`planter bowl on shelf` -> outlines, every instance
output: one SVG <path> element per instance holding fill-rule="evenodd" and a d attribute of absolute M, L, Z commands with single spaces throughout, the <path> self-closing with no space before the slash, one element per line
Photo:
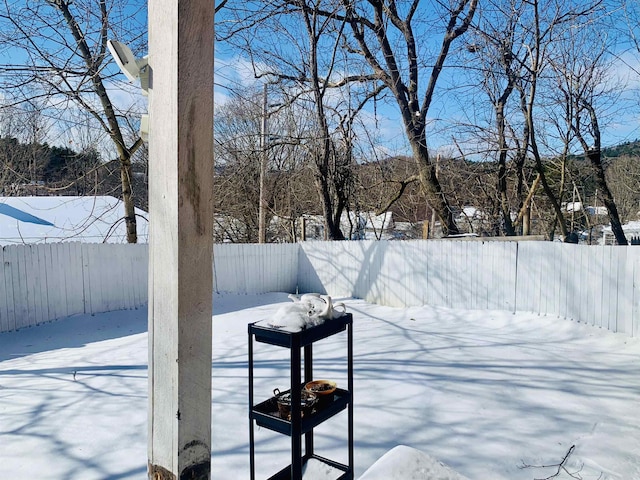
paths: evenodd
<path fill-rule="evenodd" d="M 291 420 L 291 392 L 282 393 L 276 388 L 273 392 L 277 402 L 278 410 L 280 417 L 287 420 Z M 301 416 L 304 417 L 305 413 L 310 413 L 318 400 L 317 395 L 311 392 L 302 389 L 301 394 Z"/>
<path fill-rule="evenodd" d="M 329 380 L 313 380 L 315 381 L 308 382 L 305 386 L 305 391 L 315 394 L 318 398 L 318 403 L 324 405 L 330 402 L 337 387 L 336 382 Z"/>

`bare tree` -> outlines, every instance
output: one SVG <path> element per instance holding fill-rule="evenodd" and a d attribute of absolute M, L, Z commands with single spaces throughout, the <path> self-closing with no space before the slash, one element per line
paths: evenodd
<path fill-rule="evenodd" d="M 105 67 L 108 62 L 106 42 L 116 27 L 125 31 L 132 27 L 130 34 L 133 40 L 142 39 L 142 26 L 134 24 L 136 17 L 123 0 L 47 0 L 42 2 L 5 2 L 0 13 L 0 26 L 2 42 L 20 52 L 21 63 L 4 68 L 12 73 L 3 77 L 2 86 L 13 95 L 17 102 L 37 98 L 46 99 L 48 109 L 58 112 L 61 119 L 66 108 L 75 108 L 89 112 L 98 126 L 108 135 L 120 167 L 121 194 L 124 203 L 128 242 L 133 243 L 137 241 L 136 217 L 134 207 L 134 193 L 132 187 L 132 157 L 142 144 L 141 138 L 129 139 L 120 117 L 112 101 L 106 84 Z"/>
<path fill-rule="evenodd" d="M 566 32 L 563 43 L 557 47 L 557 57 L 552 64 L 557 84 L 557 90 L 562 93 L 564 101 L 561 107 L 566 113 L 571 132 L 575 136 L 587 159 L 593 168 L 596 186 L 607 209 L 613 233 L 619 245 L 627 245 L 627 240 L 624 234 L 617 206 L 606 179 L 602 156 L 602 146 L 600 121 L 608 104 L 614 102 L 619 92 L 610 79 L 610 59 L 608 55 L 609 48 L 606 36 L 592 30 L 586 38 L 585 32 L 576 29 L 572 29 Z"/>
<path fill-rule="evenodd" d="M 279 102 L 267 113 L 269 126 L 264 146 L 261 142 L 261 124 L 263 119 L 261 92 L 250 88 L 232 92 L 229 101 L 217 106 L 214 124 L 216 145 L 215 154 L 216 173 L 214 179 L 217 221 L 217 241 L 258 242 L 261 166 L 264 155 L 268 159 L 264 168 L 263 197 L 266 209 L 267 241 L 296 241 L 297 219 L 304 213 L 320 213 L 309 192 L 313 192 L 314 186 L 309 171 L 313 171 L 304 140 L 309 134 L 310 123 L 302 113 L 288 108 L 287 102 Z"/>
<path fill-rule="evenodd" d="M 325 235 L 332 240 L 344 240 L 345 236 L 340 227 L 341 218 L 348 201 L 348 185 L 350 178 L 349 146 L 350 138 L 347 137 L 341 152 L 330 129 L 330 115 L 328 99 L 333 71 L 337 66 L 336 55 L 342 41 L 341 31 L 342 27 L 334 24 L 335 12 L 331 12 L 328 16 L 322 15 L 316 3 L 301 0 L 294 3 L 300 8 L 298 12 L 306 33 L 307 44 L 303 50 L 303 62 L 307 79 L 299 88 L 308 90 L 308 94 L 311 98 L 317 131 L 317 137 L 308 151 L 316 167 L 314 174 L 316 189 L 320 198 L 326 227 Z M 333 53 L 322 59 L 323 42 L 327 42 Z"/>
<path fill-rule="evenodd" d="M 483 10 L 467 42 L 464 58 L 476 58 L 475 64 L 480 66 L 469 70 L 481 74 L 483 90 L 487 93 L 493 114 L 494 128 L 488 127 L 486 131 L 476 124 L 472 127 L 478 129 L 497 164 L 497 202 L 500 207 L 504 234 L 514 235 L 518 226 L 523 234 L 529 232 L 530 213 L 535 187 L 527 187 L 525 165 L 529 155 L 533 158 L 537 172 L 534 182 L 541 187 L 554 214 L 546 235 L 553 239 L 555 225 L 559 225 L 564 237 L 568 234 L 562 209 L 562 202 L 565 186 L 565 163 L 568 153 L 567 147 L 561 157 L 559 168 L 560 182 L 555 181 L 556 175 L 549 154 L 543 155 L 540 144 L 549 147 L 546 116 L 548 112 L 542 109 L 544 103 L 541 99 L 547 88 L 544 73 L 550 62 L 550 52 L 566 30 L 571 30 L 577 21 L 586 20 L 601 2 L 597 1 L 578 5 L 574 2 L 562 0 L 496 0 L 483 5 Z M 509 169 L 513 170 L 515 185 L 510 189 L 508 184 Z M 519 212 L 513 221 L 513 211 Z M 553 145 L 547 152 L 555 151 Z"/>
<path fill-rule="evenodd" d="M 343 49 L 345 21 L 339 18 L 339 7 L 328 2 L 309 2 L 305 0 L 282 0 L 278 2 L 258 2 L 226 9 L 226 16 L 236 15 L 231 29 L 225 28 L 229 23 L 222 21 L 218 34 L 246 53 L 252 61 L 255 76 L 272 84 L 272 89 L 279 89 L 279 102 L 292 111 L 305 128 L 299 130 L 300 135 L 296 141 L 311 167 L 316 194 L 325 225 L 325 234 L 328 239 L 339 240 L 346 238 L 340 227 L 341 216 L 349 207 L 352 178 L 353 121 L 367 100 L 379 90 L 363 82 L 371 77 L 349 74 L 354 57 Z M 280 134 L 271 126 L 270 133 Z M 353 87 L 359 81 L 360 88 Z"/>
<path fill-rule="evenodd" d="M 352 119 L 368 100 L 379 97 L 383 88 L 390 91 L 401 113 L 406 134 L 419 170 L 418 175 L 428 198 L 441 219 L 445 233 L 457 233 L 453 213 L 429 157 L 426 138 L 427 116 L 439 76 L 443 68 L 450 48 L 455 39 L 464 34 L 475 12 L 478 0 L 461 0 L 448 9 L 440 2 L 415 1 L 405 5 L 390 1 L 355 2 L 344 0 L 337 4 L 330 2 L 284 1 L 254 8 L 245 5 L 243 22 L 239 13 L 235 19 L 234 36 L 242 35 L 245 40 L 243 47 L 253 59 L 257 75 L 276 79 L 288 84 L 299 100 L 310 99 L 315 110 L 319 142 L 314 148 L 317 188 L 322 204 L 330 238 L 343 238 L 338 226 L 341 213 L 348 204 L 340 181 L 349 179 L 342 165 L 351 155 L 338 155 L 336 133 L 348 131 L 336 127 L 343 119 Z M 427 46 L 440 26 L 444 29 L 441 46 L 425 76 Z M 268 27 L 277 41 L 269 45 L 261 44 L 267 36 L 256 33 Z M 414 33 L 417 24 L 424 29 L 428 21 L 439 25 L 417 37 Z M 340 116 L 333 115 L 340 104 L 344 107 Z M 351 143 L 338 135 L 343 148 Z M 343 92 L 341 100 L 336 103 L 337 91 Z M 350 85 L 348 94 L 343 93 L 345 85 Z M 437 19 L 444 15 L 444 27 Z M 231 38 L 226 31 L 222 38 Z"/>
<path fill-rule="evenodd" d="M 427 143 L 427 131 L 428 115 L 438 81 L 453 42 L 466 32 L 474 16 L 478 4 L 477 0 L 459 0 L 446 7 L 444 3 L 415 0 L 407 3 L 399 3 L 394 0 L 370 0 L 366 3 L 352 0 L 341 0 L 345 11 L 345 19 L 349 24 L 353 39 L 346 48 L 361 55 L 365 59 L 377 80 L 382 83 L 391 91 L 400 111 L 403 124 L 428 201 L 439 217 L 445 234 L 457 234 L 458 230 L 450 204 L 440 184 L 434 164 L 430 158 Z M 440 26 L 444 29 L 439 49 L 431 62 L 424 57 L 427 48 L 423 41 L 432 40 Z M 444 23 L 416 36 L 416 25 L 428 30 L 427 16 L 435 10 L 435 18 L 442 18 Z"/>
<path fill-rule="evenodd" d="M 606 169 L 606 179 L 616 203 L 620 217 L 626 219 L 637 219 L 640 203 L 640 163 L 637 156 L 625 156 L 609 160 L 609 164 Z M 597 196 L 594 203 L 600 202 L 599 196 Z"/>
<path fill-rule="evenodd" d="M 477 139 L 478 145 L 486 145 L 486 150 L 483 154 L 488 160 L 495 161 L 497 178 L 495 194 L 490 194 L 488 185 L 482 185 L 487 201 L 499 211 L 501 228 L 496 232 L 514 236 L 517 232 L 512 217 L 514 209 L 520 210 L 524 204 L 524 166 L 528 150 L 529 132 L 518 100 L 518 87 L 526 77 L 524 60 L 528 53 L 525 46 L 527 42 L 527 29 L 523 27 L 523 17 L 527 7 L 527 2 L 520 0 L 487 2 L 477 22 L 473 23 L 470 34 L 465 37 L 465 48 L 461 50 L 461 58 L 465 64 L 470 84 L 478 84 L 487 97 L 488 105 L 483 106 L 475 88 L 465 97 L 465 101 L 477 108 L 491 108 L 493 117 L 492 124 L 483 125 L 476 121 L 467 127 Z M 516 184 L 514 188 L 509 188 L 509 169 L 515 174 Z"/>

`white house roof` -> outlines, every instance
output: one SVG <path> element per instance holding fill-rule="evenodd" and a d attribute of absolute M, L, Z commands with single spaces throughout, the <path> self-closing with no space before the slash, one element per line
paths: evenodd
<path fill-rule="evenodd" d="M 389 228 L 393 225 L 393 216 L 392 212 L 388 211 L 383 213 L 379 215 L 375 215 L 373 212 L 369 212 L 365 213 L 367 222 L 366 227 L 368 229 L 381 230 L 385 230 Z"/>
<path fill-rule="evenodd" d="M 606 207 L 604 206 L 590 206 L 586 207 L 586 210 L 589 215 L 607 215 L 608 211 Z"/>
<path fill-rule="evenodd" d="M 630 233 L 635 234 L 640 233 L 640 221 L 631 221 L 621 226 L 626 235 Z M 603 233 L 611 233 L 612 229 L 611 225 L 606 225 L 608 226 L 603 227 Z"/>
<path fill-rule="evenodd" d="M 35 197 L 0 197 L 0 245 L 31 243 L 50 243 L 68 241 L 76 241 L 90 243 L 126 243 L 126 232 L 123 202 L 112 196 L 58 196 L 48 197 L 39 196 Z M 136 208 L 138 237 L 138 242 L 145 244 L 148 240 L 148 213 Z"/>
<path fill-rule="evenodd" d="M 580 212 L 583 210 L 583 206 L 582 202 L 567 202 L 566 205 L 566 211 L 569 212 Z"/>

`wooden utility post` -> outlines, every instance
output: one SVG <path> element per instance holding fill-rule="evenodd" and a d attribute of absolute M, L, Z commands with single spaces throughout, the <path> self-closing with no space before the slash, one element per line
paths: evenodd
<path fill-rule="evenodd" d="M 267 84 L 265 83 L 263 87 L 263 99 L 261 125 L 260 144 L 260 166 L 259 189 L 259 228 L 258 243 L 266 243 L 266 233 L 267 229 L 266 222 L 266 211 L 268 206 L 266 196 L 266 179 L 267 171 L 268 149 L 268 144 L 267 123 L 268 119 L 267 104 Z"/>
<path fill-rule="evenodd" d="M 149 0 L 149 57 L 150 79 L 149 97 L 150 229 L 149 268 L 149 399 L 148 478 L 154 480 L 209 480 L 211 475 L 211 393 L 213 201 L 212 192 L 213 170 L 213 87 L 214 5 L 211 0 Z"/>

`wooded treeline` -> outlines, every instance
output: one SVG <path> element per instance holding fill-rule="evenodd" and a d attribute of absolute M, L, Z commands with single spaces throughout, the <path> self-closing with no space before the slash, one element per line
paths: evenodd
<path fill-rule="evenodd" d="M 117 164 L 102 161 L 98 151 L 77 151 L 67 147 L 22 143 L 16 138 L 0 137 L 0 155 L 2 195 L 118 195 L 120 178 Z M 392 211 L 396 222 L 407 222 L 415 226 L 413 233 L 418 237 L 423 236 L 423 221 L 432 219 L 432 212 L 417 182 L 402 183 L 416 175 L 412 158 L 397 156 L 377 161 L 354 163 L 351 174 L 353 190 L 347 211 L 382 213 Z M 259 170 L 261 150 L 258 145 L 248 145 L 242 151 L 236 143 L 233 162 L 227 159 L 225 144 L 218 147 L 219 164 L 216 175 L 217 240 L 241 243 L 258 241 Z M 267 241 L 295 241 L 302 234 L 300 219 L 305 215 L 323 215 L 315 197 L 310 165 L 306 164 L 304 156 L 287 166 L 284 145 L 275 145 L 269 149 L 270 163 L 265 185 L 269 223 Z M 500 166 L 495 162 L 480 162 L 461 159 L 439 158 L 439 168 L 447 173 L 443 182 L 444 189 L 452 200 L 453 210 L 462 231 L 491 236 L 501 235 L 500 210 L 493 180 Z M 629 142 L 603 150 L 607 176 L 617 199 L 622 218 L 626 220 L 636 218 L 640 204 L 640 142 Z M 591 166 L 582 156 L 569 159 L 567 174 L 575 189 L 569 200 L 587 206 L 601 206 Z M 583 231 L 608 223 L 608 217 L 587 212 L 584 208 L 573 211 L 567 211 L 572 231 Z M 532 234 L 544 235 L 553 219 L 543 195 L 535 197 Z M 140 161 L 133 164 L 135 189 L 140 208 L 147 209 L 147 163 Z M 560 181 L 560 172 L 554 159 L 545 161 L 554 189 Z M 535 164 L 529 163 L 526 175 L 528 182 L 536 176 Z M 465 207 L 475 207 L 479 212 L 475 217 L 465 214 Z M 402 195 L 390 206 L 389 199 L 395 198 L 403 187 Z M 220 124 L 229 119 L 229 115 L 219 115 Z M 245 140 L 251 135 L 242 135 Z"/>
<path fill-rule="evenodd" d="M 21 143 L 16 137 L 0 137 L 0 196 L 20 196 L 33 195 L 37 196 L 56 195 L 108 195 L 119 197 L 121 188 L 119 167 L 116 161 L 104 162 L 99 152 L 94 149 L 75 151 L 68 147 L 52 146 L 45 143 Z M 136 207 L 148 210 L 148 181 L 146 160 L 133 163 L 132 170 L 133 174 L 132 183 L 136 196 Z"/>

